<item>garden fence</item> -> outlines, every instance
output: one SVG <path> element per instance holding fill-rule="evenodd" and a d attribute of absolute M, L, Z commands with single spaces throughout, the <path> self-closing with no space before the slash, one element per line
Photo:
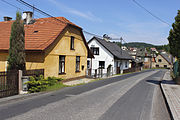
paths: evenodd
<path fill-rule="evenodd" d="M 16 95 L 18 94 L 19 90 L 18 85 L 19 87 L 18 83 L 19 84 L 18 72 L 17 70 L 13 70 L 13 71 L 4 72 L 0 72 L 0 98 L 9 96 Z"/>

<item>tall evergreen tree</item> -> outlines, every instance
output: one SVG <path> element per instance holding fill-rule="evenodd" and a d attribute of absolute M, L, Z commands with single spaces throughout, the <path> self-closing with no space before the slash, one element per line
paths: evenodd
<path fill-rule="evenodd" d="M 180 10 L 178 10 L 178 13 L 176 17 L 175 16 L 175 21 L 172 25 L 172 29 L 170 30 L 168 39 L 169 41 L 170 53 L 175 57 L 177 57 L 179 65 L 179 73 L 180 71 Z"/>
<path fill-rule="evenodd" d="M 21 19 L 21 14 L 22 13 L 18 12 L 16 14 L 16 19 L 13 23 L 11 27 L 10 45 L 9 51 L 8 64 L 8 70 L 25 70 L 25 34 L 23 21 Z"/>

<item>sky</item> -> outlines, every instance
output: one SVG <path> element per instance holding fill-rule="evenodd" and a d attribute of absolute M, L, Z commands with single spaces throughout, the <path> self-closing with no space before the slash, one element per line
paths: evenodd
<path fill-rule="evenodd" d="M 177 12 L 180 8 L 180 0 L 135 0 L 140 4 L 152 13 L 167 23 L 163 23 L 151 15 L 136 4 L 131 0 L 23 0 L 46 12 L 55 17 L 63 16 L 72 22 L 83 28 L 83 30 L 90 32 L 99 36 L 103 36 L 105 34 L 113 38 L 118 38 L 122 37 L 126 42 L 143 42 L 150 43 L 156 45 L 161 45 L 168 44 L 167 38 L 169 34 L 169 31 L 173 22 L 174 22 L 174 18 L 177 14 Z M 22 11 L 20 12 L 27 11 L 31 11 L 33 10 L 17 2 L 17 0 L 0 0 L 0 21 L 3 21 L 3 16 L 9 16 L 15 19 L 15 15 L 17 10 Z M 42 18 L 47 17 L 35 11 L 35 18 Z M 87 41 L 93 37 L 93 36 L 84 33 Z M 2 1 L 5 1 L 17 7 L 12 6 Z M 16 7 L 20 8 L 21 9 L 17 9 Z"/>

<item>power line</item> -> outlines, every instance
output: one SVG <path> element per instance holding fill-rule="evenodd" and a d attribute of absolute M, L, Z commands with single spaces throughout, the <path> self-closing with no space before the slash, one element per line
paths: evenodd
<path fill-rule="evenodd" d="M 17 0 L 18 2 L 25 5 L 26 6 L 35 10 L 41 14 L 52 18 L 63 23 L 68 24 L 70 23 L 68 23 L 56 18 L 57 17 L 54 17 L 51 15 L 41 10 L 26 2 L 22 0 Z M 89 35 L 94 36 L 101 38 L 102 38 L 102 37 L 93 33 L 87 32 L 89 31 L 82 30 L 84 33 Z"/>
<path fill-rule="evenodd" d="M 3 2 L 7 4 L 20 10 L 24 10 L 20 8 L 4 0 L 0 0 Z"/>
<path fill-rule="evenodd" d="M 98 35 L 85 31 L 85 30 L 82 31 L 86 34 L 92 35 L 90 36 L 95 36 L 101 38 L 103 37 Z"/>
<path fill-rule="evenodd" d="M 4 0 L 0 0 L 3 2 L 13 7 L 19 9 L 17 10 L 26 11 L 24 9 L 17 7 L 17 6 L 10 3 Z M 34 15 L 39 18 L 41 18 L 37 15 Z"/>
<path fill-rule="evenodd" d="M 170 24 L 163 20 L 162 19 L 151 12 L 139 3 L 137 1 L 133 0 L 132 0 L 134 3 L 143 9 L 152 16 L 158 20 L 170 26 L 172 26 Z"/>
<path fill-rule="evenodd" d="M 53 16 L 43 11 L 38 8 L 34 7 L 34 5 L 32 5 L 22 0 L 17 0 L 18 2 L 34 10 L 35 10 L 41 14 L 52 18 L 60 22 L 67 24 L 69 24 L 69 23 L 56 18 L 56 17 Z M 94 36 L 101 38 L 103 37 L 98 35 L 97 35 L 93 33 L 87 32 L 89 31 L 82 30 L 84 33 L 89 35 Z M 118 39 L 113 39 L 112 37 L 112 40 L 120 40 Z"/>
<path fill-rule="evenodd" d="M 52 18 L 63 23 L 68 24 L 70 24 L 66 22 L 56 18 L 57 17 L 54 17 L 51 15 L 35 7 L 33 6 L 35 5 L 32 5 L 22 0 L 17 0 L 18 2 L 25 5 L 26 6 L 35 10 L 41 14 Z"/>

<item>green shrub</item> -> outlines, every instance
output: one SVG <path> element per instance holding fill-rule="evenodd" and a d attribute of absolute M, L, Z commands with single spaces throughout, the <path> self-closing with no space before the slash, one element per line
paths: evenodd
<path fill-rule="evenodd" d="M 29 81 L 25 83 L 28 85 L 28 91 L 31 93 L 38 92 L 46 90 L 47 87 L 52 86 L 61 81 L 63 79 L 54 77 L 49 77 L 46 79 L 44 79 L 43 75 L 39 75 L 41 76 L 36 77 L 38 76 L 32 77 L 34 76 L 31 76 Z"/>

